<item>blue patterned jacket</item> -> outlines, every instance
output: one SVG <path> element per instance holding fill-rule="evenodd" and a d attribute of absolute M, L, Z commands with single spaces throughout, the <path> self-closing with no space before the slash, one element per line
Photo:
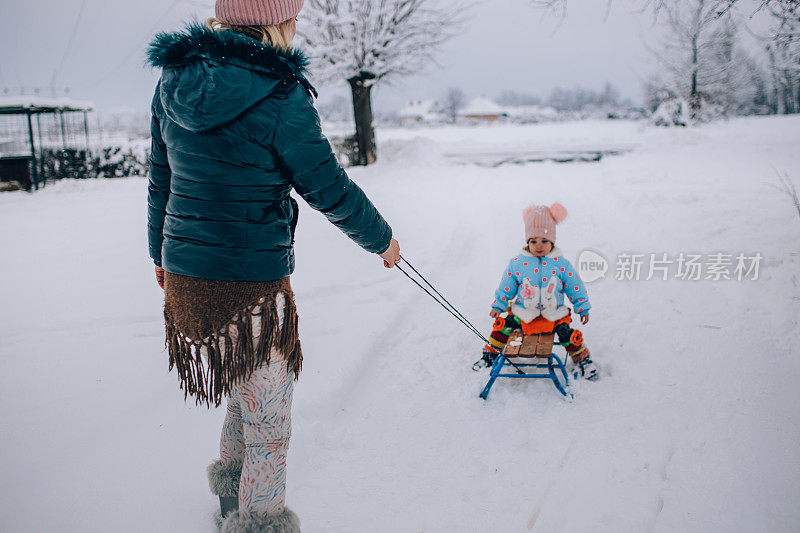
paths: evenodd
<path fill-rule="evenodd" d="M 555 247 L 545 257 L 535 257 L 525 248 L 516 256 L 512 258 L 504 272 L 492 303 L 492 308 L 502 312 L 508 311 L 510 306 L 512 312 L 525 322 L 529 322 L 540 315 L 552 322 L 567 315 L 570 311 L 564 304 L 565 293 L 578 315 L 587 315 L 591 307 L 586 288 L 573 266 L 563 255 L 559 248 Z"/>

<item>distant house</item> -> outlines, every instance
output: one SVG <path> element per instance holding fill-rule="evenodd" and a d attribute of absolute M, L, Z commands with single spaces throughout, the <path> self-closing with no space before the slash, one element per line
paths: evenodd
<path fill-rule="evenodd" d="M 491 123 L 502 117 L 508 116 L 506 110 L 488 98 L 480 97 L 472 100 L 463 108 L 458 112 L 458 116 L 465 119 L 483 121 Z"/>
<path fill-rule="evenodd" d="M 439 112 L 435 103 L 430 100 L 416 100 L 408 103 L 399 113 L 401 125 L 405 126 L 409 126 L 422 123 L 434 123 L 442 121 L 442 116 Z"/>

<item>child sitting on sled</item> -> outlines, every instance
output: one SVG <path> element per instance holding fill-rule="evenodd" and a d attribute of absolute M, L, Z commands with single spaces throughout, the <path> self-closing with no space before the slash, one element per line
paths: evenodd
<path fill-rule="evenodd" d="M 533 205 L 524 210 L 523 217 L 525 226 L 526 244 L 518 255 L 512 258 L 502 277 L 489 315 L 495 319 L 492 333 L 483 350 L 482 358 L 472 366 L 475 370 L 492 365 L 496 357 L 503 349 L 513 329 L 521 329 L 525 335 L 555 332 L 560 343 L 566 343 L 566 350 L 585 378 L 591 380 L 598 379 L 598 370 L 591 358 L 580 331 L 569 326 L 572 321 L 570 309 L 564 305 L 564 294 L 568 297 L 583 324 L 588 322 L 590 305 L 585 287 L 577 272 L 555 244 L 556 234 L 556 225 L 566 217 L 566 210 L 559 202 L 549 206 Z M 504 318 L 499 315 L 508 312 Z"/>

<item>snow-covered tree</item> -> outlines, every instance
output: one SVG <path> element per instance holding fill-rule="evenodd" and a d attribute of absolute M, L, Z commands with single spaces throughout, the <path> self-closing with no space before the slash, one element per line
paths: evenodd
<path fill-rule="evenodd" d="M 607 8 L 613 4 L 632 5 L 652 12 L 656 20 L 665 21 L 673 28 L 672 43 L 664 48 L 673 49 L 689 49 L 697 52 L 696 66 L 692 60 L 676 61 L 674 55 L 663 49 L 658 51 L 659 57 L 669 65 L 665 72 L 647 79 L 644 86 L 648 107 L 654 110 L 664 101 L 672 99 L 684 99 L 694 118 L 698 119 L 697 104 L 711 104 L 706 109 L 724 110 L 744 114 L 773 112 L 780 113 L 800 112 L 800 0 L 704 0 L 700 11 L 696 0 L 606 0 Z M 737 30 L 733 23 L 735 17 L 749 19 L 766 12 L 772 19 L 772 24 L 765 35 L 761 35 L 766 51 L 765 57 L 754 57 L 735 45 Z M 528 0 L 531 6 L 566 18 L 569 0 Z M 685 79 L 675 84 L 675 78 L 681 71 L 696 73 L 696 83 L 690 83 L 687 91 Z M 673 102 L 668 113 L 684 107 Z M 675 13 L 682 12 L 676 22 Z"/>
<path fill-rule="evenodd" d="M 569 89 L 558 87 L 554 88 L 549 95 L 546 104 L 560 111 L 580 111 L 593 108 L 614 108 L 618 106 L 619 92 L 611 83 L 606 82 L 601 92 L 599 92 L 593 89 L 579 86 Z"/>
<path fill-rule="evenodd" d="M 566 17 L 568 0 L 529 0 L 531 5 L 536 8 L 543 9 Z M 627 0 L 628 5 L 632 3 L 640 6 L 644 9 L 650 9 L 654 14 L 658 14 L 662 9 L 675 0 Z M 769 8 L 776 6 L 792 6 L 796 9 L 800 4 L 800 0 L 758 0 L 758 9 Z M 717 9 L 716 13 L 718 17 L 730 12 L 737 4 L 745 3 L 741 0 L 718 0 L 716 4 Z M 607 10 L 615 0 L 606 0 Z"/>
<path fill-rule="evenodd" d="M 773 0 L 766 8 L 772 19 L 766 47 L 769 58 L 773 89 L 773 99 L 775 106 L 775 111 L 780 114 L 800 112 L 800 0 Z"/>
<path fill-rule="evenodd" d="M 615 107 L 619 105 L 619 100 L 620 94 L 617 88 L 609 82 L 606 82 L 601 93 L 599 97 L 599 104 L 604 106 L 611 107 Z"/>
<path fill-rule="evenodd" d="M 756 114 L 761 115 L 773 113 L 774 109 L 770 102 L 769 90 L 770 90 L 768 73 L 765 69 L 754 57 L 738 48 L 734 59 L 736 66 L 735 72 L 736 80 L 734 84 L 734 100 L 736 104 L 736 113 L 740 115 L 751 115 Z"/>
<path fill-rule="evenodd" d="M 773 0 L 766 8 L 775 20 L 772 30 L 772 39 L 776 47 L 785 50 L 786 68 L 800 72 L 800 0 Z"/>
<path fill-rule="evenodd" d="M 800 75 L 796 69 L 787 50 L 771 43 L 766 47 L 770 63 L 771 85 L 771 101 L 774 112 L 778 114 L 787 114 L 800 112 Z"/>
<path fill-rule="evenodd" d="M 458 112 L 466 104 L 466 98 L 464 92 L 460 88 L 454 87 L 447 88 L 447 90 L 439 106 L 450 123 L 455 123 L 457 118 Z"/>
<path fill-rule="evenodd" d="M 358 151 L 356 164 L 367 165 L 376 161 L 376 154 L 371 97 L 372 88 L 376 83 L 396 77 L 417 73 L 434 63 L 434 55 L 442 43 L 451 37 L 462 19 L 463 6 L 454 1 L 443 5 L 433 0 L 307 0 L 298 31 L 311 55 L 313 79 L 319 82 L 347 81 L 351 89 Z"/>
<path fill-rule="evenodd" d="M 520 92 L 513 90 L 503 90 L 496 100 L 498 104 L 505 106 L 532 106 L 541 105 L 542 102 L 540 97 L 536 94 L 524 92 Z"/>
<path fill-rule="evenodd" d="M 663 68 L 659 78 L 662 90 L 673 98 L 685 100 L 688 104 L 690 120 L 699 121 L 717 114 L 733 111 L 737 105 L 733 100 L 736 90 L 736 83 L 743 80 L 736 72 L 735 38 L 736 30 L 730 15 L 718 16 L 721 0 L 674 0 L 661 4 L 661 12 L 664 30 L 661 44 L 653 51 Z"/>

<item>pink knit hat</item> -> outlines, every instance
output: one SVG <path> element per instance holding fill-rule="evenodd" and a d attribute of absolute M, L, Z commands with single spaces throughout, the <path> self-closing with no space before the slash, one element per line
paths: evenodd
<path fill-rule="evenodd" d="M 556 224 L 564 220 L 567 214 L 565 207 L 559 203 L 554 203 L 549 207 L 542 205 L 531 205 L 523 211 L 523 218 L 525 226 L 525 230 L 526 242 L 530 239 L 538 237 L 543 238 L 555 243 L 556 235 Z"/>
<path fill-rule="evenodd" d="M 232 25 L 261 26 L 272 26 L 296 17 L 303 7 L 303 0 L 216 0 L 215 11 L 216 17 Z"/>

